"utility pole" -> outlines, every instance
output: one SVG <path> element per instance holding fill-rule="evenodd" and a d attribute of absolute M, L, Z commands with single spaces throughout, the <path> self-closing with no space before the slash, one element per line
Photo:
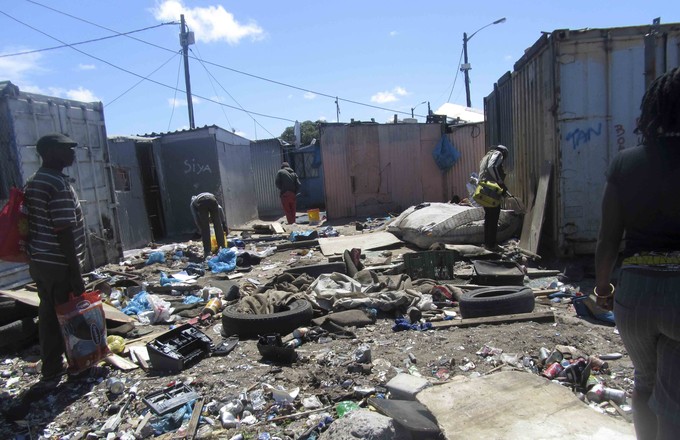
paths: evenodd
<path fill-rule="evenodd" d="M 187 99 L 189 123 L 191 129 L 195 128 L 192 98 L 190 76 L 189 69 L 188 46 L 195 43 L 193 32 L 187 32 L 184 15 L 181 13 L 181 24 L 180 43 L 182 47 L 184 62 L 185 79 Z"/>
<path fill-rule="evenodd" d="M 467 45 L 468 39 L 467 34 L 468 33 L 464 32 L 463 40 L 464 62 L 463 66 L 460 66 L 464 73 L 466 94 L 466 103 L 468 108 L 472 108 L 471 101 L 470 90 L 469 75 L 470 65 L 468 61 L 468 54 Z"/>

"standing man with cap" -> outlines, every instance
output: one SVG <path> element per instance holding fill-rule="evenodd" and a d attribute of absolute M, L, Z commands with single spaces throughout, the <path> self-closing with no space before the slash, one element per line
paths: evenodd
<path fill-rule="evenodd" d="M 480 163 L 479 181 L 493 182 L 499 185 L 502 189 L 504 195 L 507 194 L 507 188 L 504 182 L 506 174 L 503 168 L 503 163 L 508 154 L 508 149 L 502 145 L 496 145 L 490 149 L 488 153 L 483 157 Z M 487 249 L 495 249 L 497 245 L 496 240 L 497 236 L 498 224 L 501 209 L 500 205 L 495 207 L 484 207 L 485 214 L 484 219 L 484 244 Z"/>
<path fill-rule="evenodd" d="M 42 160 L 42 165 L 38 170 L 26 183 L 24 205 L 27 210 L 29 229 L 28 254 L 30 259 L 29 266 L 30 274 L 36 284 L 40 300 L 39 309 L 39 334 L 42 364 L 41 374 L 44 381 L 57 380 L 66 372 L 62 356 L 65 351 L 61 330 L 55 310 L 56 305 L 68 302 L 70 292 L 77 296 L 81 295 L 85 290 L 81 269 L 84 259 L 85 245 L 86 241 L 82 208 L 72 184 L 73 179 L 63 173 L 63 169 L 72 165 L 75 159 L 74 147 L 78 144 L 62 133 L 53 133 L 41 137 L 37 142 L 37 151 Z"/>
<path fill-rule="evenodd" d="M 193 218 L 196 225 L 201 234 L 204 251 L 204 259 L 212 254 L 211 247 L 210 221 L 212 221 L 217 243 L 219 248 L 226 248 L 225 235 L 227 231 L 227 227 L 225 215 L 223 209 L 213 194 L 208 192 L 204 192 L 194 196 L 192 196 L 190 206 Z"/>
<path fill-rule="evenodd" d="M 281 202 L 285 213 L 288 224 L 295 224 L 296 218 L 296 195 L 301 185 L 298 175 L 295 172 L 290 166 L 288 162 L 283 162 L 281 168 L 277 173 L 275 182 L 277 187 L 280 191 Z"/>

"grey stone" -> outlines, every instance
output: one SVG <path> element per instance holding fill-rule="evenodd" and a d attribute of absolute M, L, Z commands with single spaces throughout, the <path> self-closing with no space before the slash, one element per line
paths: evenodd
<path fill-rule="evenodd" d="M 335 421 L 330 425 L 329 429 L 322 433 L 318 440 L 352 440 L 356 439 L 371 440 L 409 440 L 412 438 L 410 432 L 396 423 L 393 419 L 371 411 L 359 409 L 351 412 L 344 417 Z"/>

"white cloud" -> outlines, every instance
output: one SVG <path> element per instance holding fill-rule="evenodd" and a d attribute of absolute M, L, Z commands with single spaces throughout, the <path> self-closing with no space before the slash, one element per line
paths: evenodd
<path fill-rule="evenodd" d="M 322 115 L 323 116 L 319 116 L 317 119 L 317 120 L 327 122 L 327 117 Z"/>
<path fill-rule="evenodd" d="M 317 95 L 311 92 L 305 92 L 303 96 L 305 98 L 303 99 L 311 100 L 315 99 Z"/>
<path fill-rule="evenodd" d="M 96 66 L 93 64 L 82 64 L 82 63 L 78 65 L 78 69 L 81 70 L 92 70 L 96 69 Z"/>
<path fill-rule="evenodd" d="M 373 102 L 381 104 L 398 101 L 400 96 L 406 96 L 408 93 L 404 88 L 396 86 L 393 90 L 389 91 L 385 91 L 379 92 L 370 97 L 371 102 Z"/>
<path fill-rule="evenodd" d="M 178 98 L 168 98 L 167 100 L 169 107 L 173 108 L 180 107 L 187 107 L 188 103 L 187 105 L 186 97 L 182 97 Z M 192 97 L 192 103 L 193 105 L 197 105 L 202 103 L 202 100 L 196 97 Z"/>
<path fill-rule="evenodd" d="M 91 102 L 102 101 L 91 91 L 82 87 L 77 88 L 79 89 L 72 89 L 65 92 L 66 97 L 69 99 L 85 102 Z"/>
<path fill-rule="evenodd" d="M 390 37 L 394 37 L 398 35 L 398 32 L 396 31 L 391 31 L 389 34 Z"/>
<path fill-rule="evenodd" d="M 207 42 L 224 41 L 231 45 L 235 45 L 245 38 L 256 40 L 264 38 L 266 32 L 254 21 L 243 23 L 237 21 L 233 14 L 227 11 L 222 5 L 214 6 L 189 8 L 180 0 L 163 0 L 152 11 L 156 19 L 160 21 L 179 20 L 181 14 L 184 14 L 189 30 L 194 32 L 196 40 Z"/>
<path fill-rule="evenodd" d="M 293 97 L 292 93 L 291 95 L 290 93 L 287 97 L 288 99 L 292 99 Z"/>
<path fill-rule="evenodd" d="M 509 61 L 511 61 L 515 58 L 511 55 L 506 55 L 504 58 L 504 60 Z"/>
<path fill-rule="evenodd" d="M 41 53 L 34 53 L 30 54 L 0 58 L 0 70 L 4 79 L 10 80 L 15 83 L 25 80 L 28 74 L 46 70 L 39 65 L 41 57 Z M 5 54 L 15 53 L 29 50 L 30 49 L 13 47 L 3 49 L 0 53 Z"/>
<path fill-rule="evenodd" d="M 236 130 L 234 134 L 235 134 L 244 138 L 248 139 L 247 134 L 246 132 L 238 130 Z"/>

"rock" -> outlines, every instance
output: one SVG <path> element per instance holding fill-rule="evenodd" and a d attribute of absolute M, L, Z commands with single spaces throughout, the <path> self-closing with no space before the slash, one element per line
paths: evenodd
<path fill-rule="evenodd" d="M 331 424 L 328 430 L 321 434 L 318 440 L 344 440 L 361 439 L 384 440 L 406 440 L 411 438 L 410 433 L 402 427 L 395 423 L 393 419 L 374 412 L 360 409 L 353 411 L 346 416 L 335 421 Z"/>

